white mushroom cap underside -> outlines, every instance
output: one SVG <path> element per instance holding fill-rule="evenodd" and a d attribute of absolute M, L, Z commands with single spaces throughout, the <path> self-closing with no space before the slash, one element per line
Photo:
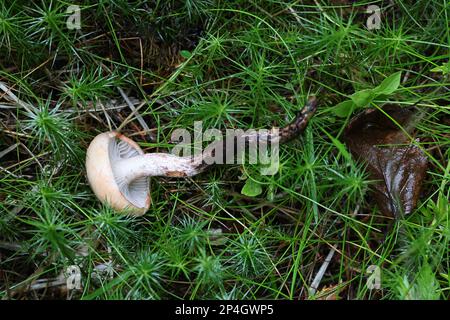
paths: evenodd
<path fill-rule="evenodd" d="M 87 151 L 86 164 L 87 176 L 92 189 L 100 201 L 109 205 L 117 210 L 126 210 L 130 213 L 136 215 L 142 215 L 147 211 L 150 205 L 150 196 L 148 178 L 141 178 L 134 181 L 128 186 L 124 185 L 121 181 L 117 181 L 114 175 L 114 162 L 124 158 L 144 154 L 140 147 L 133 141 L 118 133 L 114 132 L 107 132 L 99 135 L 92 141 Z"/>

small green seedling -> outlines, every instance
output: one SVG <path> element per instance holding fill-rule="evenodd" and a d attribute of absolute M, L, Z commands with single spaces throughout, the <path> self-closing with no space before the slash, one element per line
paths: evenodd
<path fill-rule="evenodd" d="M 339 117 L 346 117 L 353 113 L 353 111 L 359 108 L 363 108 L 370 104 L 377 97 L 390 95 L 395 92 L 398 88 L 400 84 L 401 78 L 401 71 L 395 73 L 383 80 L 380 85 L 372 89 L 366 89 L 356 92 L 350 96 L 351 99 L 342 102 L 335 106 L 334 113 Z"/>

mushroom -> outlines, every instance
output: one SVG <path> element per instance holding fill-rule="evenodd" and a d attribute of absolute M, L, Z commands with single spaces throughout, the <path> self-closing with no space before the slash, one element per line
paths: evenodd
<path fill-rule="evenodd" d="M 107 203 L 113 208 L 119 211 L 124 211 L 132 215 L 139 216 L 144 214 L 149 209 L 151 202 L 149 183 L 149 177 L 154 176 L 179 177 L 193 176 L 203 171 L 207 166 L 204 161 L 210 154 L 202 153 L 194 157 L 182 157 L 166 153 L 144 153 L 137 143 L 118 132 L 111 131 L 99 134 L 93 139 L 88 148 L 86 158 L 86 168 L 88 181 L 97 198 L 103 203 Z M 292 123 L 281 129 L 276 137 L 281 142 L 287 141 L 302 132 L 310 118 L 316 109 L 316 100 L 313 96 Z M 258 133 L 253 133 L 257 136 L 245 136 L 246 140 L 258 139 Z"/>
<path fill-rule="evenodd" d="M 86 157 L 86 170 L 89 183 L 97 198 L 103 203 L 107 203 L 116 210 L 124 210 L 133 215 L 143 215 L 148 209 L 151 202 L 149 186 L 149 176 L 165 176 L 172 177 L 193 176 L 201 171 L 201 160 L 189 157 L 180 157 L 166 153 L 144 153 L 137 143 L 117 132 L 112 131 L 97 135 L 89 145 Z"/>

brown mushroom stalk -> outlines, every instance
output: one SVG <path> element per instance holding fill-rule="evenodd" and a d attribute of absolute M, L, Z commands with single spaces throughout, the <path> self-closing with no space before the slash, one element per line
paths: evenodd
<path fill-rule="evenodd" d="M 120 211 L 125 210 L 132 215 L 142 215 L 148 210 L 150 203 L 149 177 L 156 176 L 179 177 L 196 175 L 208 167 L 205 160 L 212 156 L 211 152 L 204 152 L 192 157 L 188 156 L 182 157 L 166 153 L 151 153 L 145 154 L 139 146 L 132 140 L 117 132 L 106 132 L 95 137 L 87 150 L 86 163 L 86 168 L 88 180 L 93 191 L 102 203 L 107 203 L 115 209 Z M 264 136 L 260 136 L 258 132 L 244 135 L 245 141 L 256 141 L 260 140 L 284 142 L 296 136 L 302 132 L 316 109 L 316 100 L 313 96 L 291 124 L 277 131 L 273 130 Z"/>

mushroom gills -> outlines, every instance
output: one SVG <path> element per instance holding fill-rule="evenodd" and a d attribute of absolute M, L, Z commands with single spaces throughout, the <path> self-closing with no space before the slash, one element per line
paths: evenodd
<path fill-rule="evenodd" d="M 113 173 L 120 191 L 125 198 L 136 207 L 142 208 L 146 207 L 146 196 L 149 186 L 149 177 L 140 177 L 128 183 L 126 182 L 125 178 L 117 173 L 116 167 L 114 164 L 120 163 L 120 160 L 129 159 L 141 155 L 141 153 L 128 143 L 125 141 L 115 138 L 110 140 L 109 155 Z"/>

